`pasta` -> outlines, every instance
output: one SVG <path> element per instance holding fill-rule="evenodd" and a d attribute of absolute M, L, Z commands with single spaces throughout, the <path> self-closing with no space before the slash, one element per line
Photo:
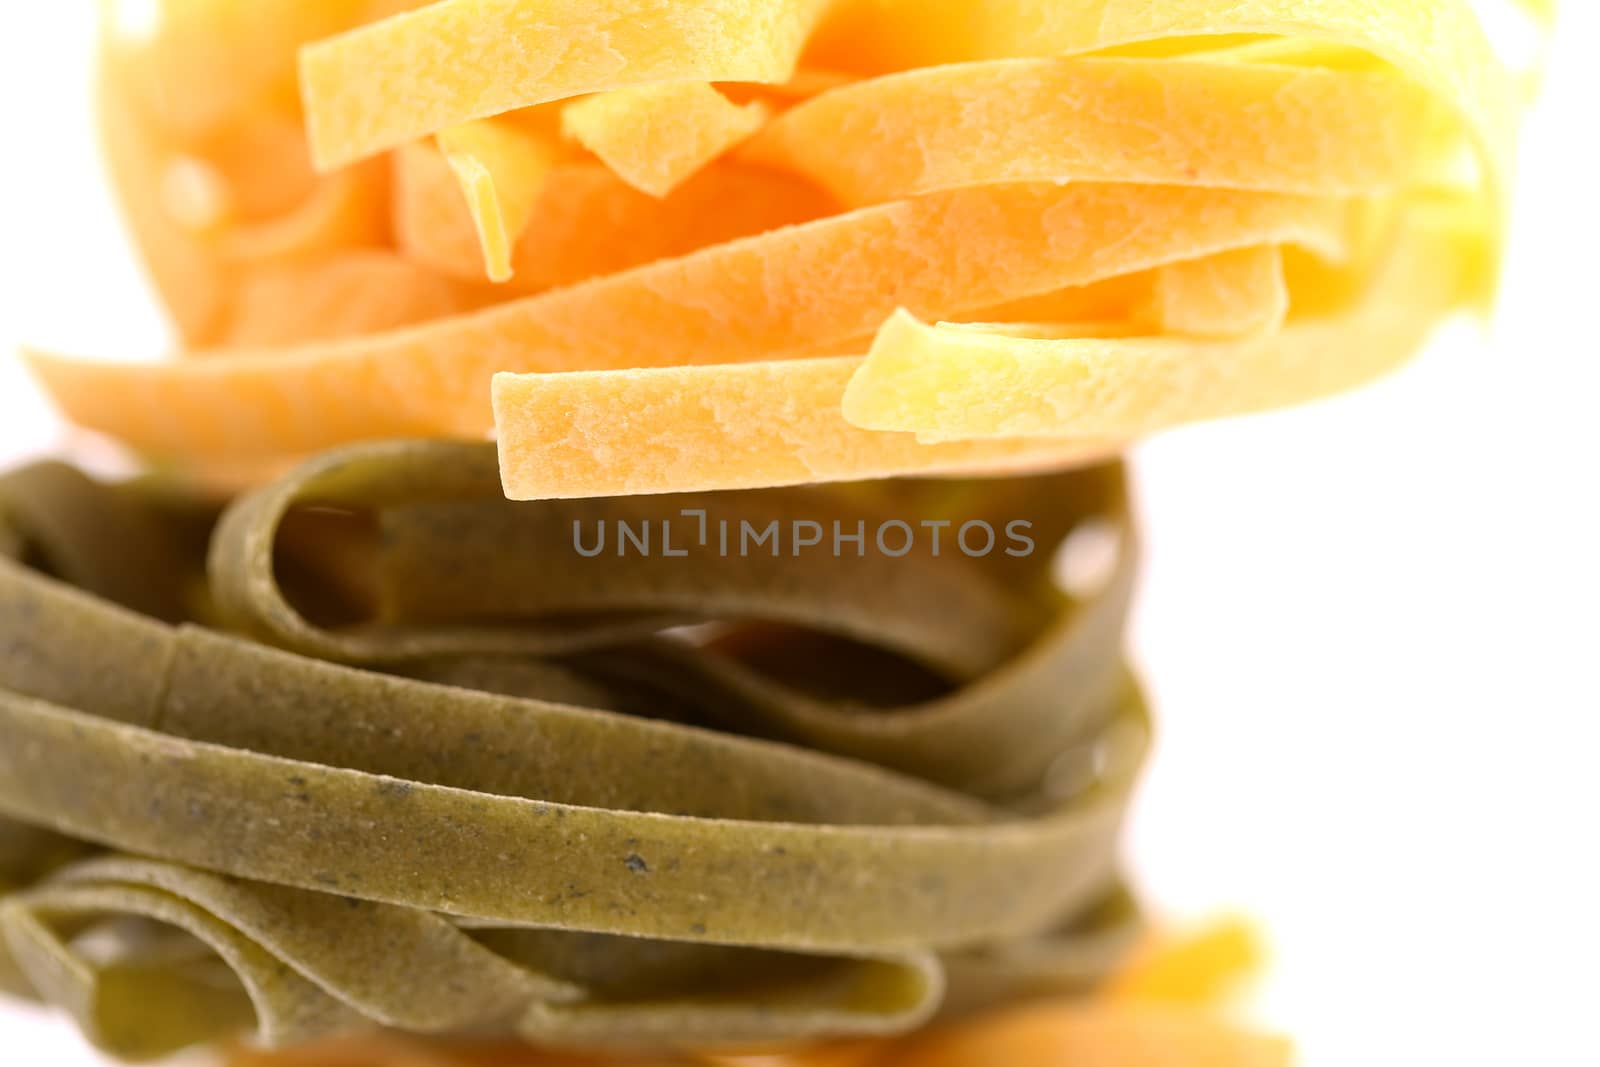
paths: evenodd
<path fill-rule="evenodd" d="M 1117 886 L 1114 841 L 1148 727 L 1118 655 L 1134 561 L 1116 468 L 989 482 L 865 485 L 741 494 L 520 505 L 502 499 L 492 445 L 375 445 L 322 458 L 217 513 L 154 482 L 105 487 L 58 463 L 26 469 L 0 482 L 8 557 L 0 568 L 0 868 L 6 980 L 71 1011 L 92 1039 L 122 1056 L 149 1057 L 254 1023 L 270 1044 L 382 1025 L 421 1034 L 503 1029 L 546 1044 L 689 1046 L 904 1032 L 932 1016 L 1096 981 L 1122 955 L 1137 919 Z M 568 525 L 611 520 L 639 529 L 694 508 L 744 530 L 822 519 L 879 526 L 889 515 L 948 524 L 1023 515 L 1046 550 L 1089 521 L 1123 531 L 1121 561 L 1100 587 L 1071 600 L 1053 585 L 1050 552 L 936 555 L 931 546 L 852 556 L 720 553 L 580 555 Z M 685 641 L 673 627 L 719 620 L 730 630 L 706 642 Z M 795 671 L 809 657 L 828 658 L 831 690 Z"/>
<path fill-rule="evenodd" d="M 1520 91 L 1464 0 L 1416 0 L 1375 6 L 1340 0 L 940 3 L 839 0 L 445 0 L 439 3 L 288 5 L 266 33 L 248 16 L 175 6 L 149 42 L 107 36 L 105 74 L 115 169 L 139 239 L 195 359 L 155 365 L 86 362 L 35 352 L 31 364 L 68 416 L 172 467 L 262 469 L 350 441 L 415 436 L 500 440 L 506 492 L 520 498 L 763 487 L 797 482 L 1081 465 L 1172 426 L 1314 399 L 1365 382 L 1406 360 L 1441 319 L 1492 294 Z M 170 90 L 211 76 L 257 32 L 268 42 L 214 102 L 173 111 Z M 332 284 L 343 310 L 273 316 Z"/>
<path fill-rule="evenodd" d="M 1195 1005 L 1215 1005 L 1221 988 L 1249 973 L 1254 933 L 1237 922 L 1226 922 L 1182 940 L 1154 942 L 1131 969 L 1114 981 L 1114 992 L 1097 1000 L 1052 1003 L 990 1014 L 911 1038 L 831 1042 L 783 1052 L 707 1053 L 664 1060 L 660 1055 L 618 1054 L 602 1060 L 529 1050 L 525 1047 L 488 1042 L 430 1042 L 389 1036 L 335 1040 L 285 1053 L 236 1050 L 229 1067 L 396 1067 L 401 1064 L 426 1064 L 435 1067 L 672 1067 L 926 1067 L 1004 1063 L 1066 1063 L 1129 1067 L 1154 1063 L 1167 1067 L 1213 1064 L 1283 1067 L 1292 1061 L 1288 1043 L 1280 1038 L 1244 1032 L 1196 1010 L 1171 1007 L 1171 984 L 1188 991 L 1205 990 Z M 1162 975 L 1163 981 L 1151 985 L 1150 976 Z"/>
<path fill-rule="evenodd" d="M 177 330 L 181 358 L 142 365 L 33 351 L 27 361 L 67 417 L 134 450 L 158 473 L 112 485 L 52 462 L 0 476 L 0 990 L 60 1007 L 104 1050 L 131 1059 L 252 1035 L 233 1065 L 952 1067 L 997 1063 L 1281 1067 L 1288 1045 L 1222 1024 L 1209 1009 L 1259 952 L 1246 926 L 1152 948 L 1118 868 L 1118 837 L 1151 734 L 1141 692 L 1122 656 L 1139 555 L 1117 454 L 1144 437 L 1192 422 L 1310 401 L 1367 382 L 1407 360 L 1446 316 L 1493 299 L 1524 73 L 1501 64 L 1466 0 L 322 0 L 166 0 L 138 33 L 107 19 L 101 43 L 101 134 L 131 232 Z M 1098 538 L 1103 566 L 1073 565 Z"/>
<path fill-rule="evenodd" d="M 481 120 L 440 131 L 437 141 L 465 196 L 477 230 L 489 281 L 504 282 L 512 275 L 512 247 L 528 225 L 543 184 L 554 163 L 554 148 L 546 139 L 492 120 Z"/>
<path fill-rule="evenodd" d="M 591 96 L 567 105 L 562 111 L 562 130 L 593 153 L 631 186 L 658 197 L 666 195 L 694 173 L 763 126 L 768 109 L 759 100 L 739 108 L 706 82 L 667 82 Z"/>

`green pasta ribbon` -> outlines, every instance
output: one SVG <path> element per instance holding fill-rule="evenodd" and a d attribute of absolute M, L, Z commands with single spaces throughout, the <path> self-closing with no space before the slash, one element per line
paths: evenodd
<path fill-rule="evenodd" d="M 1025 994 L 1088 987 L 1113 967 L 1139 927 L 1117 877 L 1116 841 L 1150 728 L 1120 653 L 1138 557 L 1119 466 L 1009 479 L 870 483 L 735 493 L 520 503 L 502 498 L 492 446 L 402 442 L 361 446 L 324 456 L 223 509 L 147 481 L 108 486 L 53 462 L 0 477 L 0 986 L 66 1008 L 99 1046 L 126 1058 L 150 1057 L 248 1029 L 274 1045 L 375 1026 L 432 1034 L 513 1032 L 552 1046 L 683 1047 L 892 1033 Z M 1115 559 L 1088 589 L 1062 590 L 1055 577 L 1057 549 L 1091 533 L 1114 539 Z M 1022 519 L 1031 551 L 969 550 L 958 530 L 1007 530 Z"/>

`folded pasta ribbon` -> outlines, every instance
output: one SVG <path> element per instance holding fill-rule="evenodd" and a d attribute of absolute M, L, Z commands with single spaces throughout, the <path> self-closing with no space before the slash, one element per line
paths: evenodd
<path fill-rule="evenodd" d="M 899 1039 L 864 1039 L 750 1053 L 707 1052 L 676 1056 L 617 1054 L 607 1058 L 571 1057 L 498 1042 L 441 1042 L 390 1035 L 330 1041 L 277 1052 L 236 1049 L 228 1067 L 599 1067 L 981 1067 L 988 1064 L 1091 1064 L 1103 1067 L 1287 1067 L 1293 1057 L 1289 1042 L 1273 1035 L 1245 1031 L 1224 1016 L 1225 990 L 1255 969 L 1255 932 L 1236 921 L 1227 921 L 1181 939 L 1160 939 L 1143 948 L 1137 961 L 1114 979 L 1111 988 L 1093 999 L 1042 1003 L 979 1016 L 961 1025 Z"/>
<path fill-rule="evenodd" d="M 195 360 L 150 366 L 32 355 L 33 368 L 70 418 L 175 467 L 252 473 L 349 441 L 416 436 L 500 440 L 507 492 L 529 498 L 762 487 L 799 482 L 1077 466 L 1167 427 L 1313 399 L 1366 381 L 1407 359 L 1442 318 L 1492 292 L 1520 93 L 1466 0 L 1271 0 L 916 2 L 909 0 L 463 0 L 317 5 L 297 0 L 277 14 L 227 15 L 219 3 L 168 5 L 149 36 L 107 35 L 104 82 L 114 169 L 136 233 Z M 202 75 L 230 82 L 216 99 L 180 107 L 173 94 L 207 95 Z M 254 31 L 267 47 L 243 57 Z"/>
<path fill-rule="evenodd" d="M 889 1034 L 1028 994 L 1083 989 L 1106 975 L 1138 927 L 1116 880 L 1115 839 L 1149 729 L 1119 656 L 1135 555 L 1117 468 L 992 481 L 864 484 L 751 493 L 516 504 L 501 496 L 493 446 L 403 442 L 333 453 L 224 510 L 150 481 L 107 487 L 54 463 L 0 481 L 0 847 L 0 981 L 69 1010 L 96 1043 L 125 1056 L 152 1056 L 253 1025 L 272 1044 L 381 1026 L 421 1034 L 501 1033 L 548 1045 L 690 1047 Z M 1056 583 L 1054 557 L 1088 527 L 1111 531 L 1121 546 L 1115 564 L 1069 594 Z M 1030 551 L 1006 552 L 977 533 L 1026 521 Z M 825 519 L 861 540 L 807 552 Z M 719 524 L 763 539 L 723 554 Z M 893 523 L 919 532 L 916 546 L 883 540 Z"/>

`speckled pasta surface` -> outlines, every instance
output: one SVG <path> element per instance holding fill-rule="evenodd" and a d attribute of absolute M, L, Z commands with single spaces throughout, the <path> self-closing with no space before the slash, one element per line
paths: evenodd
<path fill-rule="evenodd" d="M 906 1032 L 938 1013 L 974 1010 L 1025 992 L 1083 988 L 1111 968 L 1138 924 L 1117 884 L 1114 843 L 1149 728 L 1118 654 L 1136 559 L 1118 468 L 980 481 L 884 482 L 732 494 L 521 503 L 501 497 L 492 446 L 395 442 L 330 454 L 223 508 L 176 495 L 154 481 L 109 486 L 52 463 L 0 479 L 0 969 L 0 987 L 68 1009 L 97 1043 L 122 1056 L 149 1056 L 251 1027 L 273 1044 L 378 1026 L 431 1034 L 510 1032 L 546 1044 L 671 1047 Z M 1057 548 L 1089 533 L 1116 543 L 1115 559 L 1065 592 L 1055 579 Z"/>

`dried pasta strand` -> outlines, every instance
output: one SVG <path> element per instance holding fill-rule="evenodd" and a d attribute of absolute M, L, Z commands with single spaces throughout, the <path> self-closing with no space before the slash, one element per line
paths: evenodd
<path fill-rule="evenodd" d="M 1125 338 L 1163 332 L 1225 338 L 1270 332 L 1281 327 L 1289 309 L 1290 300 L 1281 247 L 1270 245 L 1241 248 L 1173 262 L 1164 266 L 983 309 L 964 324 L 998 336 L 1044 338 L 1077 337 Z"/>
<path fill-rule="evenodd" d="M 301 74 L 313 159 L 325 170 L 341 166 L 458 123 L 583 94 L 672 81 L 786 82 L 795 72 L 801 49 L 830 0 L 607 0 L 603 3 L 545 0 L 532 7 L 518 0 L 446 0 L 309 46 L 301 54 Z"/>
<path fill-rule="evenodd" d="M 1176 337 L 1097 339 L 1020 337 L 978 326 L 928 326 L 903 313 L 890 320 L 846 391 L 842 409 L 853 426 L 934 435 L 934 439 L 1051 434 L 1132 439 L 1165 427 L 1319 397 L 1359 384 L 1394 367 L 1414 352 L 1441 314 L 1476 283 L 1481 265 L 1470 234 L 1461 234 L 1458 215 L 1446 206 L 1430 226 L 1420 217 L 1431 212 L 1421 206 L 1404 215 L 1406 228 L 1355 309 L 1290 323 L 1282 330 L 1235 341 L 1186 340 Z"/>
<path fill-rule="evenodd" d="M 1211 1063 L 1282 1064 L 1289 1062 L 1289 1046 L 1282 1038 L 1246 1032 L 1222 1018 L 1219 981 L 1254 968 L 1259 958 L 1255 935 L 1248 925 L 1235 919 L 1177 941 L 1157 941 L 1113 980 L 1105 1000 L 1049 1005 L 1021 1012 L 1003 1012 L 977 1018 L 960 1028 L 907 1039 L 832 1042 L 808 1047 L 741 1052 L 705 1052 L 692 1059 L 705 1067 L 921 1067 L 926 1063 L 991 1064 L 1089 1063 L 1117 1067 L 1187 1067 Z M 328 1043 L 271 1056 L 240 1051 L 231 1058 L 229 1067 L 404 1067 L 413 1055 L 446 1065 L 471 1064 L 475 1067 L 576 1067 L 559 1056 L 518 1047 L 498 1048 L 485 1045 L 435 1046 L 387 1037 L 356 1042 Z M 655 1059 L 621 1054 L 584 1067 L 651 1067 Z M 1170 1006 L 1175 1001 L 1189 1006 L 1185 1011 Z"/>
<path fill-rule="evenodd" d="M 793 170 L 816 179 L 848 205 L 859 206 L 956 187 L 993 182 L 1059 180 L 1140 182 L 1267 190 L 1329 196 L 1372 195 L 1391 191 L 1435 174 L 1459 135 L 1435 95 L 1393 72 L 1366 72 L 1259 64 L 1202 57 L 1180 61 L 1149 59 L 1011 59 L 933 67 L 862 81 L 826 93 L 784 112 L 739 152 L 741 157 Z"/>
<path fill-rule="evenodd" d="M 1076 55 L 1133 43 L 1235 34 L 1280 35 L 1350 45 L 1374 54 L 1425 85 L 1461 115 L 1480 150 L 1491 195 L 1491 233 L 1499 239 L 1516 116 L 1513 81 L 1497 59 L 1468 0 L 1413 0 L 1375 5 L 1338 0 L 1258 0 L 1221 4 L 1214 0 L 1174 0 L 1157 5 L 1132 0 L 958 0 L 931 8 L 915 0 L 890 0 L 886 3 L 838 4 L 812 43 L 810 60 L 818 65 L 846 70 L 898 70 L 977 60 Z"/>
<path fill-rule="evenodd" d="M 72 419 L 155 454 L 174 457 L 302 454 L 346 440 L 418 435 L 477 436 L 492 424 L 487 385 L 495 372 L 725 363 L 758 360 L 867 337 L 897 305 L 940 316 L 1153 267 L 1163 262 L 1264 242 L 1296 242 L 1335 258 L 1343 253 L 1352 214 L 1343 202 L 1221 190 L 1088 184 L 974 187 L 854 212 L 719 246 L 477 313 L 353 342 L 161 365 L 92 364 L 38 354 L 29 358 L 34 370 Z M 838 407 L 797 416 L 839 426 Z M 732 397 L 743 387 L 731 378 L 722 393 Z M 864 455 L 861 476 L 880 465 Z"/>
<path fill-rule="evenodd" d="M 706 82 L 681 82 L 637 87 L 598 94 L 566 105 L 562 111 L 562 130 L 592 152 L 629 185 L 655 197 L 663 197 L 762 126 L 770 112 L 759 100 L 739 107 Z"/>
<path fill-rule="evenodd" d="M 1157 273 L 1149 314 L 1162 331 L 1174 334 L 1207 337 L 1232 337 L 1271 333 L 1281 328 L 1289 312 L 1290 295 L 1285 281 L 1281 250 L 1268 246 L 1244 249 L 1163 266 Z"/>
<path fill-rule="evenodd" d="M 690 367 L 629 371 L 494 376 L 493 391 L 504 490 L 511 499 L 571 498 L 598 495 L 739 489 L 871 477 L 891 477 L 933 473 L 1020 471 L 1082 464 L 1116 454 L 1126 443 L 1115 439 L 1034 438 L 934 445 L 919 443 L 914 434 L 867 431 L 848 422 L 840 411 L 846 388 L 863 361 L 858 357 L 767 362 L 730 367 Z"/>
<path fill-rule="evenodd" d="M 491 282 L 505 282 L 513 275 L 512 249 L 531 221 L 535 205 L 556 159 L 555 147 L 529 131 L 496 120 L 480 120 L 442 130 L 437 136 L 438 145 L 458 182 L 472 216 L 480 244 L 485 272 Z"/>
<path fill-rule="evenodd" d="M 528 293 L 587 280 L 830 214 L 837 208 L 832 199 L 802 179 L 762 168 L 727 165 L 706 169 L 659 200 L 628 185 L 601 163 L 569 161 L 556 165 L 541 190 L 524 233 L 512 252 L 513 277 L 503 284 L 508 291 Z M 422 141 L 394 152 L 395 177 L 394 224 L 397 249 L 408 258 L 457 278 L 474 279 L 482 276 L 483 262 L 475 227 L 445 161 L 434 146 Z"/>

